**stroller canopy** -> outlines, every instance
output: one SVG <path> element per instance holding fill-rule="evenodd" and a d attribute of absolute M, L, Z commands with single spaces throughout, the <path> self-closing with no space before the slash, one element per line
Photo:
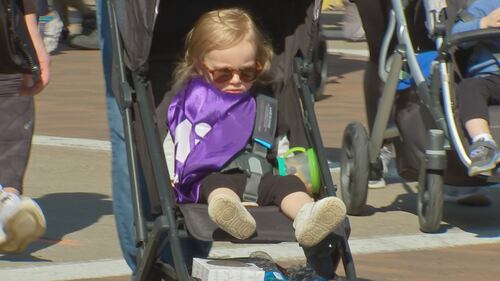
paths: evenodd
<path fill-rule="evenodd" d="M 307 0 L 290 1 L 286 0 L 262 0 L 244 1 L 226 0 L 208 1 L 204 0 L 170 1 L 150 0 L 146 1 L 128 0 L 112 0 L 116 14 L 118 28 L 122 39 L 122 43 L 125 55 L 125 63 L 130 70 L 137 71 L 146 64 L 151 56 L 166 55 L 173 59 L 174 55 L 176 60 L 183 49 L 185 36 L 196 20 L 203 13 L 217 8 L 240 7 L 252 13 L 256 21 L 268 35 L 272 42 L 275 54 L 279 55 L 287 49 L 293 50 L 302 49 L 304 55 L 308 49 L 312 35 L 310 31 L 304 31 L 304 36 L 295 42 L 284 42 L 304 26 L 306 20 L 310 20 L 307 14 L 314 5 L 314 17 L 317 21 L 321 1 Z"/>
<path fill-rule="evenodd" d="M 152 41 L 155 22 L 158 11 L 159 0 L 138 1 L 132 0 L 112 0 L 117 17 L 117 25 L 123 40 L 122 41 L 123 47 L 125 51 L 125 62 L 129 69 L 135 71 L 145 64 L 148 58 Z"/>

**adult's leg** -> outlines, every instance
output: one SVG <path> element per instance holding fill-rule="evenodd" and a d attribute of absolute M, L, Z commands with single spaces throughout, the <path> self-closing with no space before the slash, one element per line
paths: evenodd
<path fill-rule="evenodd" d="M 9 97 L 0 97 L 0 183 L 5 188 L 12 188 L 16 190 L 18 194 L 22 194 L 23 179 L 29 157 L 33 131 L 34 115 L 34 106 L 32 97 L 11 96 Z"/>
<path fill-rule="evenodd" d="M 39 238 L 45 230 L 46 222 L 42 211 L 36 202 L 27 197 L 19 197 L 23 192 L 23 180 L 29 157 L 33 133 L 34 111 L 33 98 L 25 96 L 16 96 L 17 87 L 13 87 L 15 95 L 0 96 L 0 253 L 21 253 L 32 242 Z"/>
<path fill-rule="evenodd" d="M 378 75 L 378 66 L 381 48 L 382 43 L 387 25 L 388 18 L 387 14 L 389 5 L 389 1 L 385 0 L 356 0 L 356 4 L 360 15 L 366 38 L 369 50 L 370 57 L 365 70 L 364 79 L 364 87 L 365 105 L 368 124 L 370 131 L 373 127 L 378 105 L 378 101 L 381 96 L 381 90 L 382 86 L 381 81 Z"/>
<path fill-rule="evenodd" d="M 137 250 L 135 246 L 135 230 L 133 224 L 131 223 L 134 219 L 131 195 L 131 189 L 128 169 L 128 165 L 123 128 L 123 123 L 117 103 L 112 93 L 111 82 L 112 52 L 112 45 L 108 13 L 107 1 L 101 0 L 96 0 L 97 15 L 97 19 L 99 31 L 106 91 L 106 97 L 108 113 L 108 119 L 110 131 L 110 137 L 112 148 L 112 185 L 113 207 L 121 249 L 124 258 L 131 269 L 134 276 L 137 268 Z M 184 239 L 180 241 L 184 256 L 188 264 L 188 269 L 191 265 L 191 261 L 193 256 L 203 257 L 207 257 L 212 244 L 192 239 Z M 173 265 L 173 261 L 168 247 L 162 254 L 163 261 Z"/>
<path fill-rule="evenodd" d="M 391 6 L 390 0 L 355 0 L 365 32 L 370 56 L 365 70 L 364 83 L 364 91 L 367 119 L 370 130 L 372 129 L 377 111 L 378 103 L 382 93 L 382 83 L 378 74 L 379 61 L 382 44 L 388 23 L 388 17 Z M 406 10 L 406 16 L 409 26 L 408 30 L 412 39 L 415 50 L 425 50 L 432 49 L 434 45 L 432 41 L 428 38 L 424 23 L 425 19 L 425 15 L 423 7 L 421 3 L 414 0 Z M 396 42 L 394 38 L 388 51 L 392 50 Z"/>
<path fill-rule="evenodd" d="M 99 29 L 101 50 L 104 74 L 108 120 L 110 139 L 112 147 L 112 189 L 113 207 L 119 240 L 123 256 L 134 274 L 137 266 L 136 261 L 137 250 L 135 246 L 135 231 L 132 223 L 133 219 L 133 211 L 126 150 L 125 145 L 122 117 L 116 101 L 112 93 L 111 84 L 112 48 L 112 42 L 109 24 L 107 2 L 102 0 L 97 0 L 96 4 L 97 16 L 97 21 Z"/>

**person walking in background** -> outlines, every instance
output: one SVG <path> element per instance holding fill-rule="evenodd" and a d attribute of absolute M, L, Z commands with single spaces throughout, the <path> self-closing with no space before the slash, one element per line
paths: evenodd
<path fill-rule="evenodd" d="M 67 44 L 72 48 L 88 50 L 95 50 L 99 49 L 99 39 L 96 20 L 96 11 L 83 0 L 52 0 L 53 3 L 52 8 L 58 13 L 62 20 L 64 28 L 63 33 L 63 39 L 66 39 Z M 73 8 L 78 12 L 82 19 L 81 27 L 81 31 L 77 33 L 71 33 L 69 26 L 71 25 L 69 7 Z"/>
<path fill-rule="evenodd" d="M 41 37 L 38 31 L 37 16 L 37 9 L 39 2 L 24 0 L 20 6 L 26 26 L 27 33 L 36 53 L 40 68 L 40 77 L 35 80 L 32 74 L 15 73 L 15 71 L 4 70 L 0 74 L 0 220 L 0 253 L 18 253 L 24 251 L 29 244 L 37 239 L 45 232 L 46 222 L 42 211 L 36 202 L 30 198 L 23 196 L 23 179 L 28 160 L 33 132 L 34 114 L 33 96 L 41 92 L 47 85 L 50 79 L 50 57 L 45 48 Z M 0 42 L 1 45 L 8 42 Z"/>
<path fill-rule="evenodd" d="M 362 41 L 366 40 L 364 31 L 359 14 L 358 10 L 355 4 L 350 0 L 343 0 L 343 4 L 345 8 L 343 19 L 344 19 L 344 23 L 342 29 L 343 35 L 346 40 L 355 42 Z"/>

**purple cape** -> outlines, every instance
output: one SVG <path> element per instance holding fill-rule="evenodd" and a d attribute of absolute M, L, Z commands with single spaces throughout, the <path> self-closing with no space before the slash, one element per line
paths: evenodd
<path fill-rule="evenodd" d="M 174 184 L 177 203 L 195 203 L 199 201 L 200 191 L 200 184 L 203 178 L 213 172 L 219 171 L 227 162 L 247 145 L 253 130 L 256 113 L 256 101 L 250 93 L 234 94 L 225 93 L 207 82 L 202 78 L 194 78 L 188 82 L 187 86 L 174 97 L 168 109 L 168 118 L 167 122 L 169 130 L 175 145 L 175 169 Z"/>

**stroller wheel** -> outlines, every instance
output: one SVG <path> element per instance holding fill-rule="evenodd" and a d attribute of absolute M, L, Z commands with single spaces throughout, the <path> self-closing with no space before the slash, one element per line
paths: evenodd
<path fill-rule="evenodd" d="M 348 214 L 353 215 L 359 215 L 366 203 L 368 187 L 368 182 L 370 171 L 368 147 L 369 141 L 367 133 L 364 127 L 359 123 L 351 123 L 346 128 L 344 132 L 341 154 L 341 161 L 340 180 L 342 199 L 346 205 Z"/>
<path fill-rule="evenodd" d="M 418 212 L 420 229 L 422 232 L 431 233 L 437 232 L 440 228 L 443 210 L 443 171 L 437 170 L 427 170 L 424 163 L 420 170 L 418 186 Z"/>

